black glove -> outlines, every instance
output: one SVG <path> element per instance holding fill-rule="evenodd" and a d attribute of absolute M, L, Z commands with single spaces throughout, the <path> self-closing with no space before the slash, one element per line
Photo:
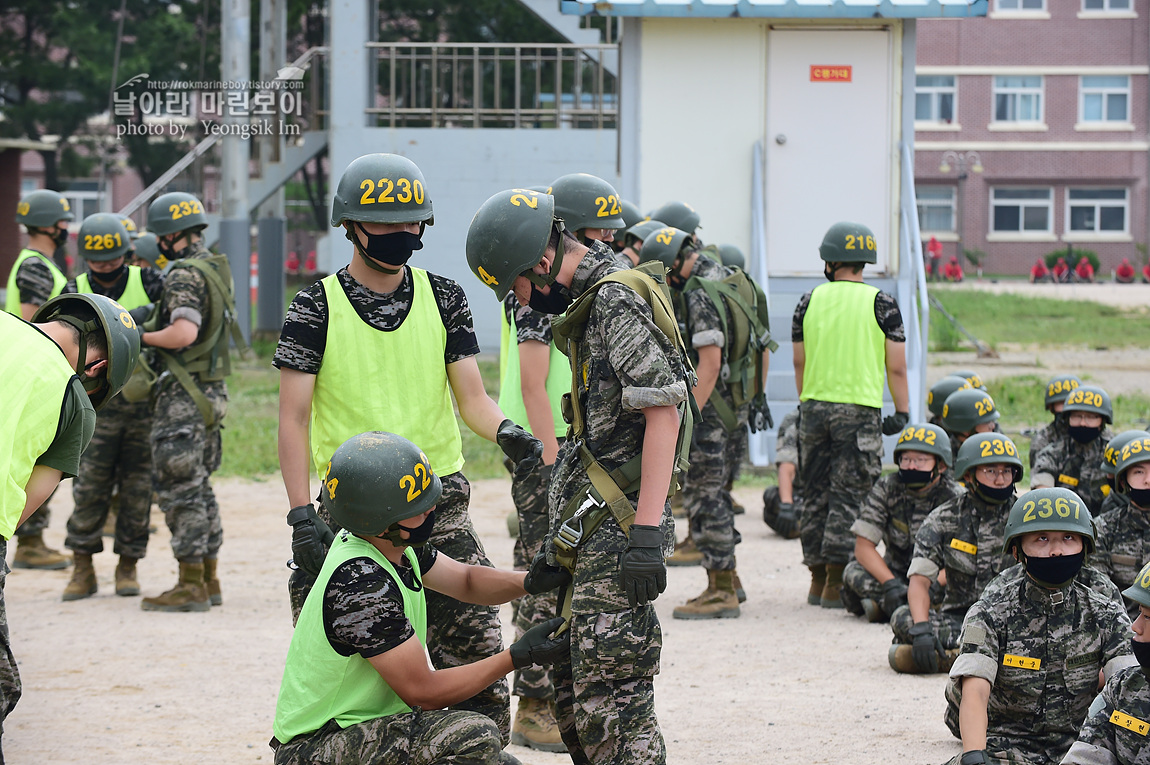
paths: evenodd
<path fill-rule="evenodd" d="M 533 559 L 523 583 L 524 588 L 529 594 L 537 595 L 555 590 L 568 584 L 572 578 L 570 573 L 565 568 L 548 564 L 545 550 L 540 550 Z"/>
<path fill-rule="evenodd" d="M 913 639 L 912 646 L 912 655 L 915 663 L 921 672 L 937 673 L 939 669 L 939 658 L 942 653 L 941 644 L 935 635 L 933 624 L 928 621 L 915 623 L 908 632 Z"/>
<path fill-rule="evenodd" d="M 774 421 L 770 411 L 767 399 L 765 393 L 759 393 L 752 398 L 749 407 L 749 424 L 751 432 L 754 433 L 767 430 L 774 427 Z"/>
<path fill-rule="evenodd" d="M 990 761 L 985 750 L 972 750 L 963 753 L 960 759 L 960 765 L 989 765 Z"/>
<path fill-rule="evenodd" d="M 514 476 L 521 476 L 532 469 L 540 462 L 543 448 L 542 442 L 510 419 L 504 419 L 497 428 L 496 442 L 508 458 L 515 463 Z"/>
<path fill-rule="evenodd" d="M 793 503 L 785 503 L 780 501 L 779 506 L 779 511 L 775 520 L 775 531 L 780 535 L 787 538 L 792 538 L 798 527 L 798 517 Z"/>
<path fill-rule="evenodd" d="M 138 332 L 139 336 L 139 340 L 141 348 L 145 347 L 147 344 L 145 343 L 144 336 L 146 332 L 142 324 L 138 323 L 134 326 Z"/>
<path fill-rule="evenodd" d="M 561 617 L 556 617 L 531 628 L 518 640 L 511 645 L 509 649 L 513 665 L 517 670 L 533 665 L 554 665 L 566 661 L 570 655 L 570 631 L 566 630 L 560 635 L 552 637 L 551 633 L 563 625 L 565 620 Z"/>
<path fill-rule="evenodd" d="M 883 419 L 881 428 L 883 435 L 890 436 L 898 434 L 905 428 L 909 421 L 909 414 L 905 412 L 896 412 L 892 415 L 889 415 Z"/>
<path fill-rule="evenodd" d="M 667 583 L 666 568 L 662 551 L 663 533 L 659 526 L 639 525 L 631 525 L 628 547 L 621 556 L 620 569 L 620 577 L 621 585 L 627 595 L 629 604 L 632 609 L 643 606 L 657 598 L 666 588 Z"/>
<path fill-rule="evenodd" d="M 907 598 L 908 586 L 895 577 L 882 584 L 882 605 L 883 609 L 888 616 L 892 615 L 896 609 L 907 603 Z"/>
<path fill-rule="evenodd" d="M 155 303 L 152 303 L 134 308 L 128 311 L 137 325 L 143 324 L 145 322 L 149 319 L 155 307 Z"/>
<path fill-rule="evenodd" d="M 293 527 L 292 538 L 292 549 L 294 562 L 302 569 L 313 576 L 318 575 L 326 557 L 327 547 L 334 541 L 334 533 L 317 515 L 313 505 L 309 503 L 305 505 L 292 508 L 287 517 L 288 524 Z"/>

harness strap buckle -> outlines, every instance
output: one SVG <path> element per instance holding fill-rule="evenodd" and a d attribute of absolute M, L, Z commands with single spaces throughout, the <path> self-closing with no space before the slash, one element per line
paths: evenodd
<path fill-rule="evenodd" d="M 582 541 L 584 535 L 583 524 L 583 519 L 590 510 L 604 507 L 605 503 L 589 493 L 586 498 L 571 517 L 562 523 L 553 541 L 556 548 L 563 552 L 571 552 L 578 548 Z"/>

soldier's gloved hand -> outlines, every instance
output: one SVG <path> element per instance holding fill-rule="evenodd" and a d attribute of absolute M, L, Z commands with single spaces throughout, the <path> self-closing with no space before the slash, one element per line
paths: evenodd
<path fill-rule="evenodd" d="M 881 429 L 883 434 L 889 436 L 898 434 L 905 428 L 909 421 L 909 414 L 905 412 L 896 412 L 883 419 Z"/>
<path fill-rule="evenodd" d="M 939 657 L 942 652 L 942 647 L 935 634 L 933 625 L 929 621 L 917 622 L 910 628 L 909 633 L 913 637 L 912 648 L 912 657 L 917 667 L 924 672 L 935 673 L 939 672 Z"/>
<path fill-rule="evenodd" d="M 964 752 L 960 759 L 960 765 L 989 765 L 990 761 L 985 750 L 973 750 Z"/>
<path fill-rule="evenodd" d="M 549 666 L 566 661 L 570 654 L 570 631 L 566 630 L 558 636 L 552 636 L 552 632 L 562 626 L 565 620 L 561 617 L 556 617 L 531 628 L 518 640 L 511 645 L 509 649 L 513 665 L 518 670 L 535 664 Z"/>
<path fill-rule="evenodd" d="M 292 549 L 294 562 L 302 569 L 313 576 L 317 576 L 321 569 L 326 556 L 327 548 L 334 541 L 334 534 L 324 521 L 317 516 L 314 506 L 309 502 L 308 504 L 292 508 L 287 517 L 287 522 L 293 527 L 292 536 Z"/>
<path fill-rule="evenodd" d="M 522 585 L 529 594 L 537 595 L 554 590 L 567 585 L 572 579 L 571 574 L 563 567 L 550 565 L 547 561 L 545 550 L 541 549 L 534 558 Z"/>
<path fill-rule="evenodd" d="M 151 315 L 155 307 L 156 303 L 152 303 L 134 308 L 128 311 L 137 325 L 143 324 Z"/>
<path fill-rule="evenodd" d="M 531 470 L 541 461 L 543 446 L 540 440 L 509 419 L 504 419 L 500 424 L 497 430 L 496 439 L 497 443 L 507 457 L 515 463 L 515 475 L 520 476 Z"/>
<path fill-rule="evenodd" d="M 764 431 L 774 427 L 774 421 L 770 411 L 767 399 L 765 393 L 760 393 L 752 398 L 749 407 L 749 425 L 752 433 Z"/>
<path fill-rule="evenodd" d="M 659 526 L 641 525 L 631 525 L 628 547 L 621 557 L 620 574 L 622 588 L 626 592 L 629 604 L 632 609 L 642 606 L 655 599 L 666 589 L 667 582 L 666 567 L 662 551 L 663 533 Z"/>
<path fill-rule="evenodd" d="M 882 584 L 882 606 L 885 613 L 889 616 L 893 614 L 896 609 L 907 602 L 907 598 L 908 586 L 895 577 L 887 581 Z"/>
<path fill-rule="evenodd" d="M 786 538 L 792 538 L 798 528 L 798 519 L 796 510 L 793 503 L 779 502 L 779 511 L 775 520 L 775 531 L 780 535 Z"/>

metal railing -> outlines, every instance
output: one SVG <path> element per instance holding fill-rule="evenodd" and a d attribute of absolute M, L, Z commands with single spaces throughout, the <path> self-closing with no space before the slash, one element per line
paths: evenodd
<path fill-rule="evenodd" d="M 617 123 L 619 93 L 617 78 L 601 63 L 606 60 L 617 60 L 618 46 L 613 44 L 512 45 L 493 43 L 444 44 L 432 43 L 371 43 L 367 47 L 377 51 L 376 77 L 377 87 L 376 103 L 366 109 L 378 126 L 398 127 L 593 128 L 614 128 Z"/>
<path fill-rule="evenodd" d="M 914 180 L 914 160 L 910 146 L 905 140 L 901 146 L 903 177 L 903 189 L 900 214 L 901 221 L 902 251 L 907 252 L 912 275 L 908 289 L 911 294 L 898 295 L 900 304 L 913 307 L 904 313 L 907 335 L 907 356 L 908 386 L 911 422 L 925 422 L 925 413 L 922 408 L 926 398 L 926 373 L 929 338 L 930 307 L 923 256 Z M 908 284 L 907 280 L 900 278 L 900 284 Z"/>

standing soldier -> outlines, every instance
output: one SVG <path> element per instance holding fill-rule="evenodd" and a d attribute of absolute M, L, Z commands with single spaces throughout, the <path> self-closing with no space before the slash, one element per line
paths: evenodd
<path fill-rule="evenodd" d="M 71 579 L 63 593 L 63 601 L 81 600 L 97 592 L 97 580 L 92 557 L 103 550 L 102 530 L 110 508 L 113 492 L 118 490 L 118 511 L 116 515 L 114 551 L 120 558 L 115 571 L 115 594 L 127 597 L 140 594 L 135 563 L 145 555 L 149 534 L 149 519 L 152 491 L 152 464 L 149 441 L 152 418 L 146 390 L 128 401 L 128 390 L 106 404 L 98 419 L 90 447 L 85 451 L 73 487 L 75 507 L 68 521 L 67 547 L 74 551 L 75 565 Z M 117 217 L 109 213 L 97 213 L 85 219 L 79 229 L 78 248 L 89 269 L 65 287 L 64 293 L 98 294 L 111 298 L 130 311 L 161 299 L 164 279 L 155 269 L 126 264 L 130 254 L 130 236 Z"/>
<path fill-rule="evenodd" d="M 1061 487 L 1070 489 L 1079 495 L 1095 515 L 1099 513 L 1105 498 L 1101 488 L 1107 481 L 1103 466 L 1105 447 L 1113 435 L 1107 426 L 1113 421 L 1111 401 L 1107 393 L 1097 386 L 1080 386 L 1072 391 L 1065 402 L 1062 414 L 1066 419 L 1067 429 L 1066 435 L 1047 444 L 1035 458 L 1031 478 L 1031 488 Z"/>
<path fill-rule="evenodd" d="M 177 585 L 158 596 L 142 599 L 141 608 L 147 611 L 207 611 L 223 602 L 216 568 L 223 534 L 219 508 L 209 479 L 221 460 L 221 424 L 227 410 L 228 399 L 225 378 L 230 370 L 229 341 L 239 332 L 235 324 L 234 287 L 226 256 L 213 254 L 205 247 L 201 233 L 207 224 L 202 202 L 190 193 L 170 192 L 155 199 L 148 209 L 148 229 L 157 235 L 158 249 L 172 262 L 151 328 L 142 338 L 145 345 L 155 348 L 164 368 L 153 396 L 153 421 L 150 436 L 156 494 L 170 531 L 173 553 L 180 567 Z"/>
<path fill-rule="evenodd" d="M 792 319 L 793 362 L 801 410 L 800 442 L 805 496 L 801 525 L 804 563 L 812 571 L 808 602 L 817 596 L 823 608 L 841 608 L 841 575 L 852 551 L 854 536 L 850 531 L 859 499 L 868 492 L 881 473 L 882 434 L 895 435 L 909 423 L 904 326 L 895 298 L 863 282 L 863 267 L 877 262 L 877 245 L 872 231 L 864 225 L 843 222 L 835 224 L 826 232 L 819 250 L 828 282 L 801 296 Z M 884 375 L 894 402 L 895 413 L 882 419 Z"/>
<path fill-rule="evenodd" d="M 1068 374 L 1059 374 L 1051 378 L 1046 384 L 1044 396 L 1045 409 L 1053 415 L 1053 420 L 1031 438 L 1029 454 L 1029 467 L 1033 473 L 1036 456 L 1051 442 L 1064 438 L 1067 434 L 1067 418 L 1062 414 L 1065 402 L 1072 391 L 1081 386 L 1081 381 L 1078 377 Z"/>
<path fill-rule="evenodd" d="M 590 247 L 593 241 L 602 241 L 615 252 L 620 265 L 629 268 L 629 259 L 615 243 L 615 235 L 620 230 L 628 227 L 619 195 L 607 181 L 589 174 L 576 173 L 562 176 L 555 180 L 547 190 L 555 199 L 556 216 L 563 219 L 567 228 L 586 246 Z"/>
<path fill-rule="evenodd" d="M 20 200 L 17 209 L 16 222 L 25 226 L 29 241 L 15 261 L 10 272 L 7 285 L 5 311 L 29 321 L 39 306 L 62 292 L 67 280 L 53 260 L 54 253 L 68 241 L 68 221 L 75 219 L 67 199 L 57 192 L 45 189 L 32 192 Z M 69 558 L 44 544 L 43 531 L 49 526 L 50 510 L 46 501 L 16 532 L 18 540 L 12 566 L 19 568 L 56 570 L 68 567 Z"/>
<path fill-rule="evenodd" d="M 764 522 L 777 533 L 787 539 L 797 538 L 800 534 L 798 521 L 802 511 L 802 490 L 799 466 L 799 409 L 794 409 L 781 420 L 776 433 L 775 453 L 778 485 L 765 488 L 763 495 L 764 506 L 763 513 Z"/>

